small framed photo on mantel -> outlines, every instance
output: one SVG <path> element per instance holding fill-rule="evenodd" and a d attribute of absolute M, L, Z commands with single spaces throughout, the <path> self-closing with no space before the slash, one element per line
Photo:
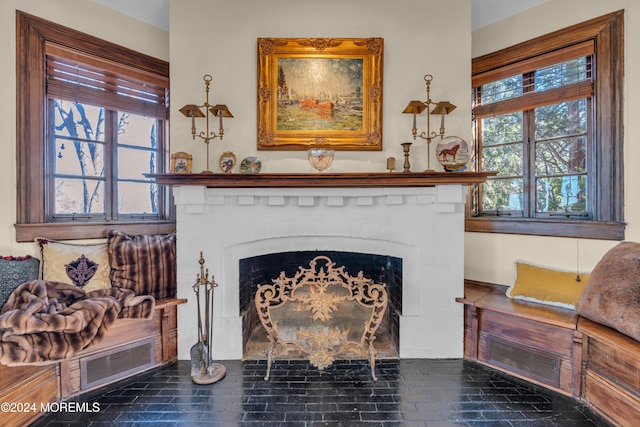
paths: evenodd
<path fill-rule="evenodd" d="M 191 173 L 192 167 L 192 155 L 185 152 L 178 152 L 171 155 L 171 173 L 177 173 L 186 174 Z"/>
<path fill-rule="evenodd" d="M 223 173 L 231 173 L 235 166 L 237 161 L 234 153 L 229 151 L 225 151 L 227 152 L 223 152 L 219 159 L 219 167 Z"/>

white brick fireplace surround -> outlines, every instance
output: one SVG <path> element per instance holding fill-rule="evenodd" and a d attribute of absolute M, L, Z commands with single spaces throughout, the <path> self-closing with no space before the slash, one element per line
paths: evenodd
<path fill-rule="evenodd" d="M 463 308 L 454 298 L 463 296 L 464 238 L 464 206 L 468 185 L 459 183 L 414 187 L 409 186 L 345 188 L 308 187 L 304 188 L 209 188 L 204 185 L 177 185 L 173 184 L 177 214 L 178 296 L 190 300 L 178 309 L 179 359 L 190 359 L 190 347 L 197 342 L 197 307 L 192 287 L 200 270 L 198 260 L 201 251 L 206 262 L 205 266 L 219 285 L 215 290 L 213 318 L 213 358 L 218 360 L 243 358 L 242 321 L 239 311 L 239 260 L 259 255 L 291 251 L 328 250 L 388 255 L 402 259 L 402 312 L 400 318 L 399 357 L 404 358 L 457 358 L 463 356 Z"/>

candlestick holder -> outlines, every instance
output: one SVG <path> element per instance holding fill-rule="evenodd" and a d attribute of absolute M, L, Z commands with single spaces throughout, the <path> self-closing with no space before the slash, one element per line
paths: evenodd
<path fill-rule="evenodd" d="M 403 168 L 404 168 L 403 172 L 410 172 L 410 163 L 409 158 L 410 152 L 410 148 L 412 144 L 411 142 L 406 142 L 401 144 L 403 148 L 404 152 L 404 161 Z"/>

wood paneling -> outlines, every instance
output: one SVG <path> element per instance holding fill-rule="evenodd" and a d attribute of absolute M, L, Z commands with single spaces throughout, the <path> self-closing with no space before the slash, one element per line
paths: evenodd
<path fill-rule="evenodd" d="M 637 427 L 640 423 L 640 408 L 637 397 L 629 394 L 610 381 L 594 372 L 587 370 L 585 374 L 584 401 L 605 418 L 615 425 L 625 427 Z"/>
<path fill-rule="evenodd" d="M 612 329 L 584 318 L 580 318 L 577 329 L 583 333 L 583 376 L 584 386 L 582 392 L 582 399 L 615 425 L 622 426 L 635 426 L 640 425 L 640 343 L 635 340 Z"/>
<path fill-rule="evenodd" d="M 9 411 L 3 410 L 0 423 L 7 426 L 14 426 L 27 425 L 41 415 L 41 404 L 53 403 L 59 398 L 57 368 L 57 363 L 45 366 L 22 366 L 8 367 L 0 364 L 0 402 L 9 404 Z M 21 405 L 13 407 L 11 405 Z"/>

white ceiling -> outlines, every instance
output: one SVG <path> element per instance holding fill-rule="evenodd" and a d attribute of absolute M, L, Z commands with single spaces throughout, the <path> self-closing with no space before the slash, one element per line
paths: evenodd
<path fill-rule="evenodd" d="M 169 32 L 169 0 L 91 0 L 130 16 L 137 19 L 165 30 Z"/>
<path fill-rule="evenodd" d="M 162 29 L 169 31 L 169 0 L 91 0 L 99 3 Z M 472 0 L 472 31 L 516 14 L 550 0 Z"/>
<path fill-rule="evenodd" d="M 514 15 L 550 0 L 472 0 L 472 31 L 477 29 Z"/>

